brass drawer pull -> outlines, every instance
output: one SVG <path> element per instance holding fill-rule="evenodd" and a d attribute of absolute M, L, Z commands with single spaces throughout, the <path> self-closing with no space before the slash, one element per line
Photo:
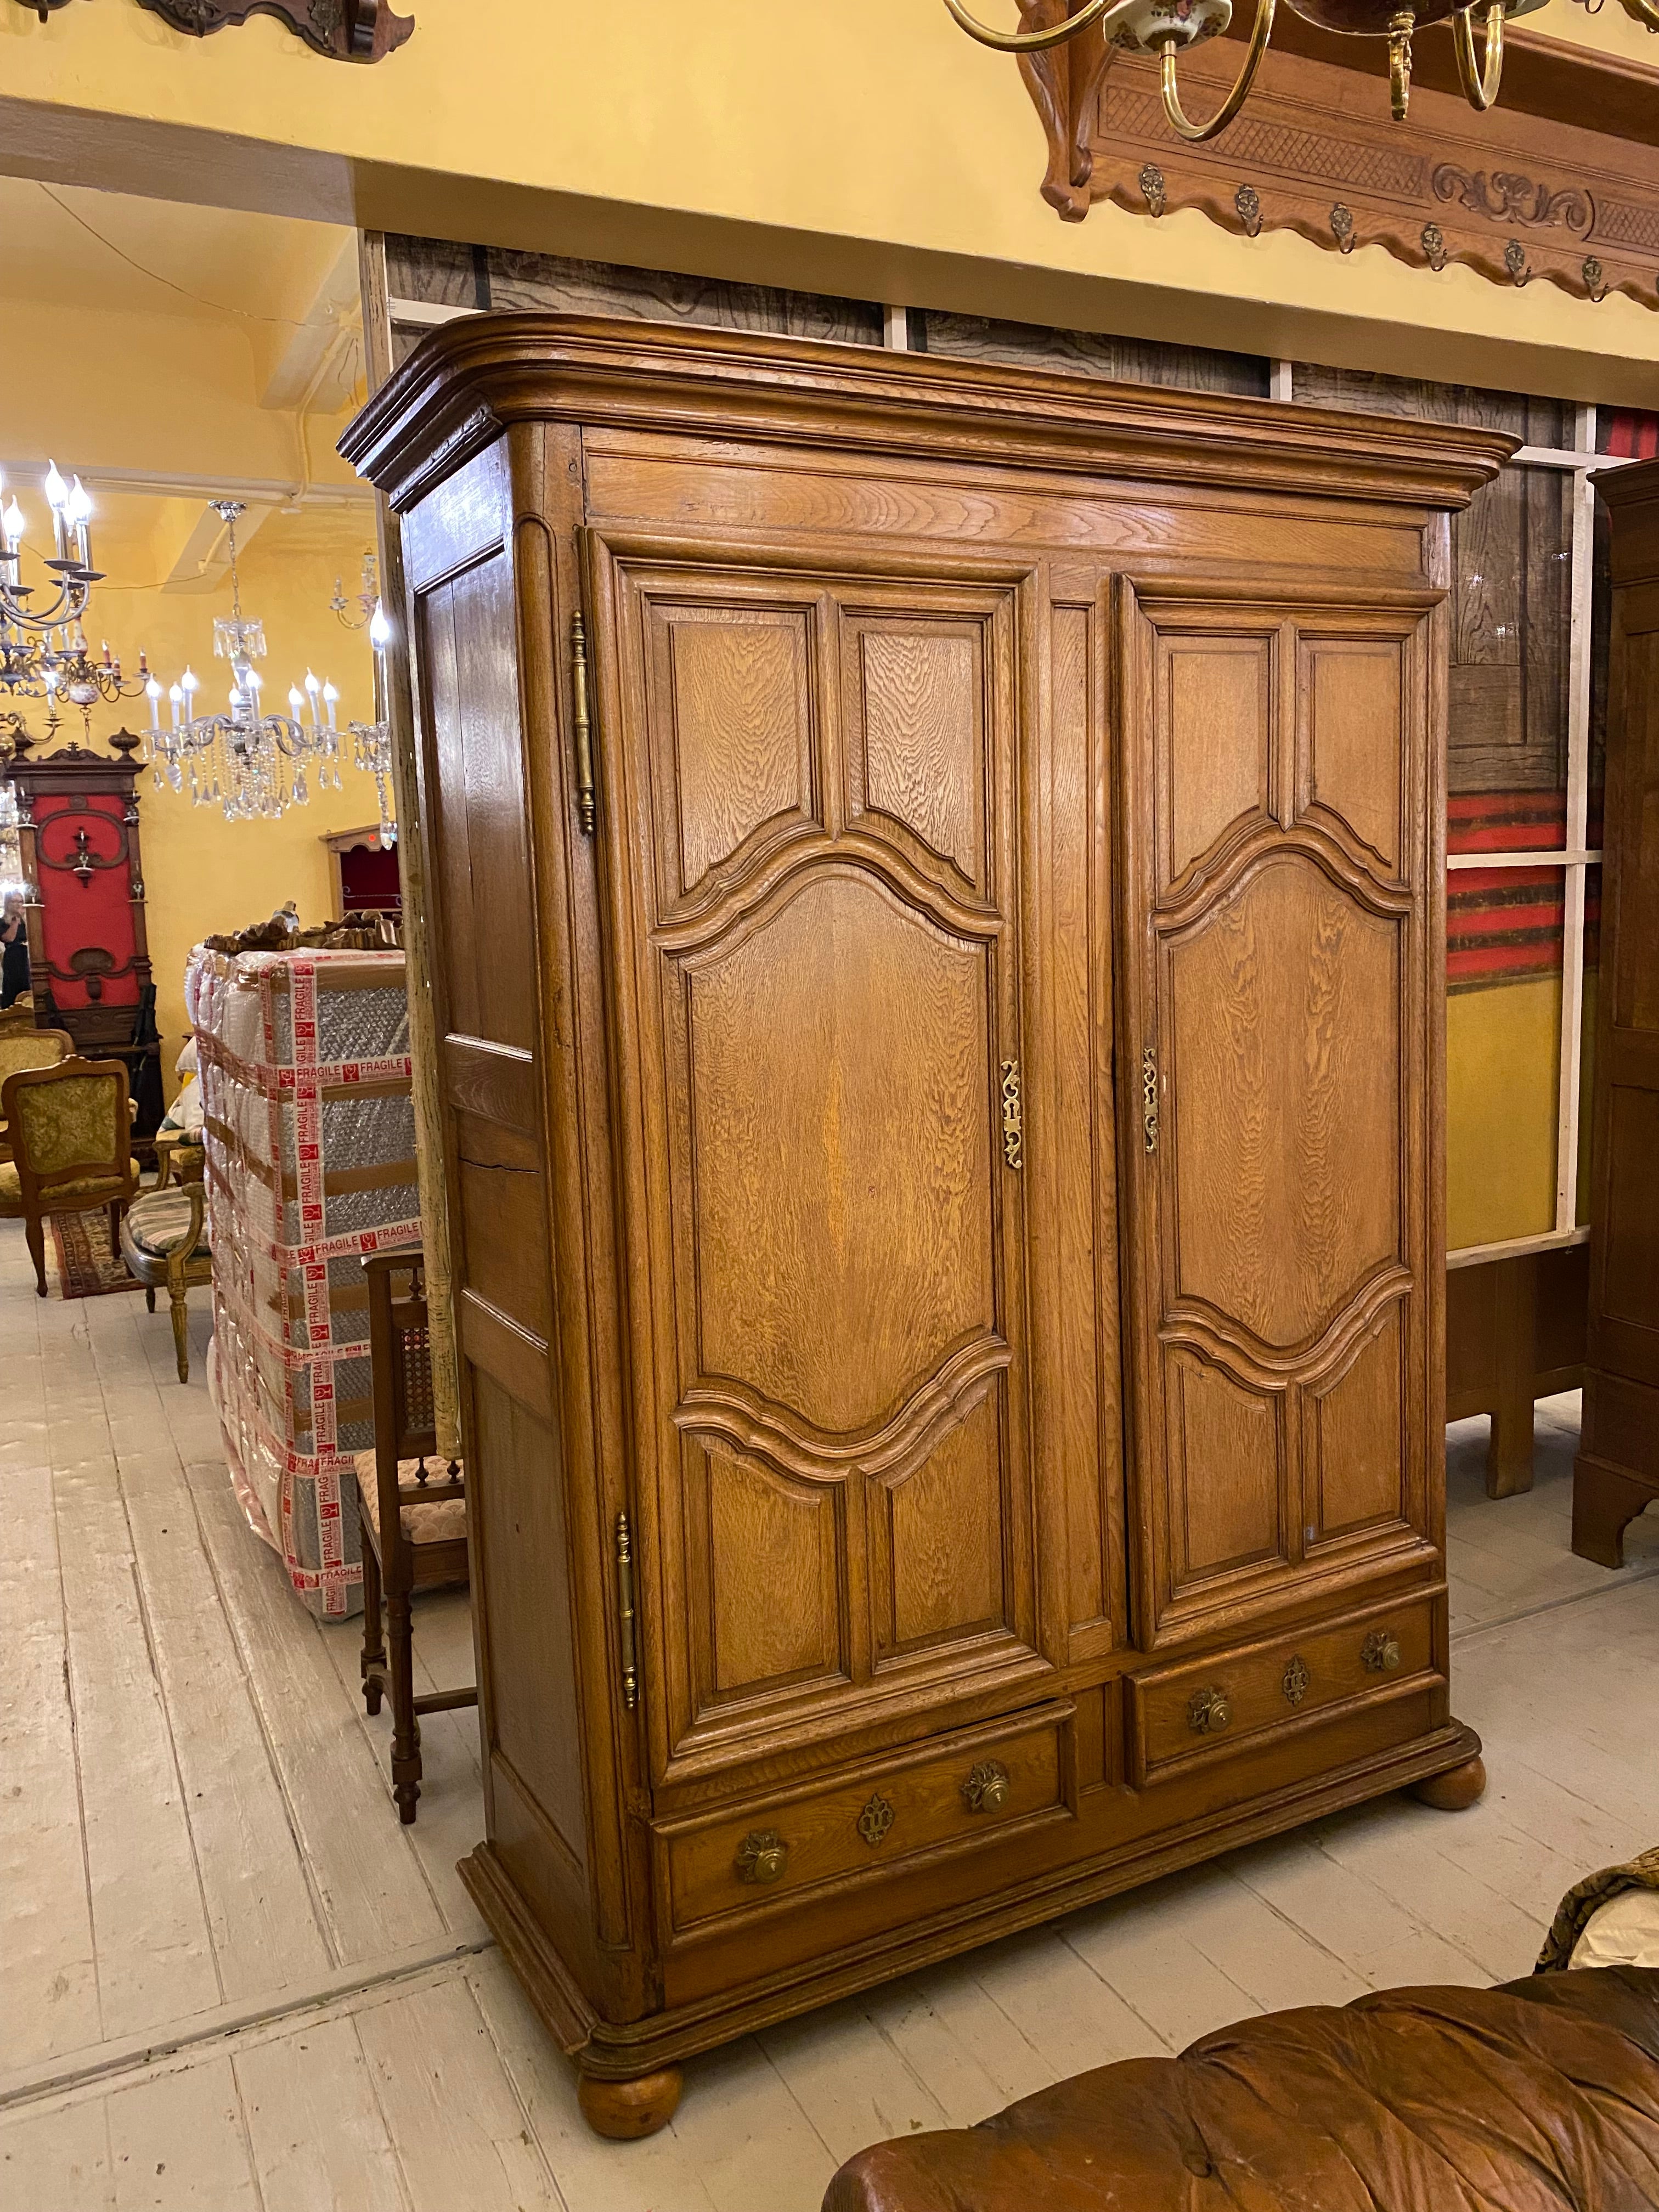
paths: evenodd
<path fill-rule="evenodd" d="M 1200 1735 L 1213 1735 L 1224 1731 L 1231 1723 L 1232 1716 L 1231 1702 L 1224 1691 L 1218 1688 L 1207 1688 L 1196 1692 L 1190 1700 L 1188 1710 L 1188 1724 L 1193 1732 Z"/>
<path fill-rule="evenodd" d="M 1310 1674 L 1305 1663 L 1299 1654 L 1292 1656 L 1286 1668 L 1281 1682 L 1282 1692 L 1286 1701 L 1293 1707 L 1299 1706 L 1310 1686 Z"/>
<path fill-rule="evenodd" d="M 1010 1776 L 999 1761 L 987 1759 L 974 1767 L 962 1785 L 962 1795 L 969 1810 L 973 1813 L 997 1813 L 1008 1803 L 1012 1788 Z"/>
<path fill-rule="evenodd" d="M 736 1855 L 735 1869 L 739 1881 L 762 1886 L 772 1885 L 781 1877 L 787 1867 L 788 1844 L 776 1831 L 750 1832 L 744 1839 Z"/>
<path fill-rule="evenodd" d="M 1367 1671 L 1380 1674 L 1394 1673 L 1399 1669 L 1402 1662 L 1401 1647 L 1396 1637 L 1389 1631 L 1380 1628 L 1368 1635 L 1362 1648 L 1362 1662 Z"/>

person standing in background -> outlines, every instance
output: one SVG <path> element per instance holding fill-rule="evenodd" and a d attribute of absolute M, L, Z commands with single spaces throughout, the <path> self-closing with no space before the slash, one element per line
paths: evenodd
<path fill-rule="evenodd" d="M 0 1011 L 11 1006 L 21 994 L 30 989 L 30 967 L 26 925 L 21 901 L 15 898 L 7 901 L 0 914 Z"/>

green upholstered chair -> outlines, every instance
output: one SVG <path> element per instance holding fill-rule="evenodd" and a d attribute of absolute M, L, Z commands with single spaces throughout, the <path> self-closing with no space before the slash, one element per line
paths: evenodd
<path fill-rule="evenodd" d="M 30 1022 L 0 1026 L 0 1085 L 14 1073 L 57 1065 L 75 1054 L 74 1040 L 63 1030 L 38 1029 Z M 0 1121 L 0 1162 L 12 1158 L 9 1136 L 3 1123 Z"/>
<path fill-rule="evenodd" d="M 48 1215 L 100 1210 L 109 1213 L 112 1248 L 118 1239 L 120 1218 L 139 1188 L 140 1165 L 131 1155 L 131 1109 L 126 1066 L 122 1061 L 69 1059 L 51 1066 L 18 1071 L 0 1084 L 0 1118 L 8 1127 L 14 1158 L 0 1165 L 0 1218 L 22 1218 L 36 1273 L 38 1295 L 47 1296 L 43 1224 Z"/>

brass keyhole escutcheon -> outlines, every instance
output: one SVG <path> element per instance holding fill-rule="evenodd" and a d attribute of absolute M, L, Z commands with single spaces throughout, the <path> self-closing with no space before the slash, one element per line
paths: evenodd
<path fill-rule="evenodd" d="M 1189 1702 L 1188 1714 L 1189 1725 L 1194 1733 L 1202 1735 L 1216 1735 L 1228 1729 L 1232 1717 L 1231 1702 L 1224 1690 L 1212 1687 L 1196 1692 Z"/>
<path fill-rule="evenodd" d="M 962 1795 L 969 1810 L 974 1813 L 996 1813 L 1006 1806 L 1012 1793 L 1011 1779 L 1006 1769 L 998 1761 L 987 1759 L 974 1767 L 962 1785 Z"/>
<path fill-rule="evenodd" d="M 750 1832 L 744 1839 L 736 1855 L 735 1868 L 739 1881 L 764 1887 L 776 1882 L 786 1870 L 788 1851 L 787 1843 L 776 1831 Z"/>
<path fill-rule="evenodd" d="M 1389 1631 L 1380 1629 L 1371 1632 L 1366 1638 L 1362 1650 L 1362 1662 L 1367 1670 L 1377 1674 L 1393 1673 L 1399 1669 L 1402 1662 L 1401 1648 L 1396 1637 Z"/>
<path fill-rule="evenodd" d="M 858 1832 L 872 1850 L 883 1842 L 892 1826 L 896 1816 L 891 1804 L 878 1792 L 872 1796 L 861 1812 L 857 1821 Z"/>

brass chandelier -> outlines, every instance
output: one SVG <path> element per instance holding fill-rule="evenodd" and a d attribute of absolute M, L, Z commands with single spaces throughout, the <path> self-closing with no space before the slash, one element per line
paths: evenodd
<path fill-rule="evenodd" d="M 978 21 L 960 0 L 944 0 L 951 17 L 976 40 L 1001 52 L 1028 55 L 1049 50 L 1094 27 L 1109 45 L 1159 58 L 1163 106 L 1170 126 L 1182 139 L 1197 143 L 1217 137 L 1244 105 L 1270 41 L 1277 0 L 1259 0 L 1243 64 L 1232 88 L 1207 122 L 1194 123 L 1182 108 L 1177 80 L 1178 52 L 1228 30 L 1233 0 L 1089 0 L 1056 25 L 1017 33 L 1000 32 Z M 1322 28 L 1344 33 L 1386 37 L 1389 42 L 1392 116 L 1406 120 L 1411 82 L 1413 33 L 1418 28 L 1449 20 L 1461 85 L 1472 106 L 1485 112 L 1498 98 L 1503 69 L 1505 21 L 1534 11 L 1546 0 L 1487 0 L 1478 33 L 1473 4 L 1436 0 L 1288 0 L 1294 11 Z M 1650 31 L 1659 30 L 1659 0 L 1620 0 L 1626 14 Z"/>

